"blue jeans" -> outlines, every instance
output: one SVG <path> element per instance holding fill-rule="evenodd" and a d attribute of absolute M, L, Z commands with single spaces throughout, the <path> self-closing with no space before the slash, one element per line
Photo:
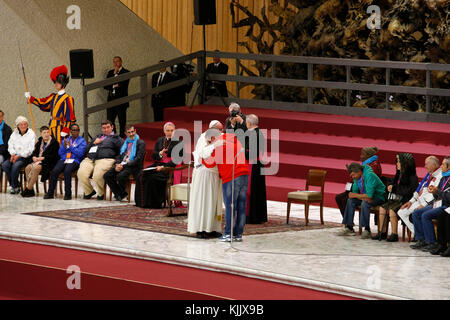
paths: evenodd
<path fill-rule="evenodd" d="M 235 178 L 234 183 L 234 209 L 235 213 L 234 217 L 233 236 L 242 236 L 244 229 L 246 218 L 247 194 L 249 178 L 248 174 L 240 177 Z M 233 181 L 223 184 L 223 197 L 226 209 L 225 214 L 225 228 L 224 235 L 231 235 L 231 215 L 232 193 L 232 185 Z"/>
<path fill-rule="evenodd" d="M 2 163 L 2 167 L 5 172 L 7 176 L 8 181 L 12 189 L 13 188 L 18 188 L 19 186 L 19 182 L 18 180 L 20 172 L 20 169 L 26 166 L 26 162 L 24 158 L 19 158 L 15 163 L 11 163 L 10 160 L 8 160 Z"/>
<path fill-rule="evenodd" d="M 417 210 L 412 213 L 412 217 L 414 225 L 415 239 L 418 240 L 425 240 L 427 244 L 432 244 L 436 242 L 436 239 L 434 227 L 432 220 L 437 219 L 440 213 L 446 209 L 446 207 L 440 207 L 433 209 L 433 206 L 428 206 Z"/>
<path fill-rule="evenodd" d="M 356 208 L 359 206 L 361 206 L 359 225 L 361 227 L 369 228 L 370 224 L 370 211 L 371 207 L 375 207 L 384 203 L 385 203 L 385 199 L 372 199 L 372 202 L 369 203 L 355 198 L 349 198 L 346 206 L 342 223 L 343 224 L 350 227 L 353 227 L 354 223 L 353 221 Z"/>

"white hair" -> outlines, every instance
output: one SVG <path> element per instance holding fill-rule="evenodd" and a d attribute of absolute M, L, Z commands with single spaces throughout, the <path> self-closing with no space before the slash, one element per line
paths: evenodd
<path fill-rule="evenodd" d="M 434 162 L 434 163 L 438 168 L 440 165 L 439 159 L 435 156 L 430 156 L 426 158 L 426 161 L 430 161 Z"/>
<path fill-rule="evenodd" d="M 171 122 L 167 122 L 167 124 L 166 122 L 163 128 L 164 132 L 168 126 L 172 126 L 175 130 L 176 128 L 175 124 Z"/>
<path fill-rule="evenodd" d="M 239 104 L 235 103 L 231 103 L 229 107 L 229 111 L 236 110 L 236 111 L 240 111 L 240 109 L 241 109 Z"/>
<path fill-rule="evenodd" d="M 255 114 L 251 114 L 246 116 L 246 121 L 247 121 L 251 124 L 255 126 L 258 126 L 259 124 L 259 119 Z"/>
<path fill-rule="evenodd" d="M 18 116 L 15 121 L 16 126 L 18 126 L 20 123 L 25 122 L 28 124 L 28 119 L 26 117 L 22 116 Z"/>

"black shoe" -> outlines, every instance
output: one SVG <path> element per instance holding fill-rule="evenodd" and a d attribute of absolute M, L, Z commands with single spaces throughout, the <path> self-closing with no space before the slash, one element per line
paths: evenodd
<path fill-rule="evenodd" d="M 429 244 L 421 249 L 423 250 L 421 251 L 426 252 L 430 252 L 435 250 L 440 245 L 437 243 L 431 243 L 433 244 Z"/>
<path fill-rule="evenodd" d="M 204 239 L 208 238 L 206 236 L 206 232 L 197 232 L 196 235 L 197 233 L 196 237 L 200 239 Z"/>
<path fill-rule="evenodd" d="M 392 234 L 387 238 L 387 242 L 398 242 L 399 238 L 398 240 L 398 235 L 396 234 Z"/>
<path fill-rule="evenodd" d="M 206 233 L 206 236 L 209 238 L 217 238 L 221 236 L 222 234 L 218 232 L 214 231 L 212 232 Z"/>
<path fill-rule="evenodd" d="M 387 232 L 383 233 L 382 232 L 378 232 L 374 237 L 373 235 L 371 239 L 374 240 L 386 240 L 387 238 Z"/>
<path fill-rule="evenodd" d="M 84 195 L 83 198 L 84 199 L 91 199 L 96 193 L 94 190 L 92 193 L 88 195 Z"/>
<path fill-rule="evenodd" d="M 72 200 L 72 196 L 70 195 L 65 195 L 64 198 L 64 200 Z"/>
<path fill-rule="evenodd" d="M 47 193 L 46 195 L 45 193 L 44 199 L 54 199 L 54 196 Z"/>
<path fill-rule="evenodd" d="M 129 194 L 125 192 L 123 195 L 119 196 L 114 196 L 115 200 L 120 202 L 121 201 L 125 199 L 127 199 L 128 195 Z"/>
<path fill-rule="evenodd" d="M 448 249 L 444 252 L 440 254 L 440 256 L 445 257 L 450 257 L 450 248 L 446 248 Z"/>
<path fill-rule="evenodd" d="M 30 190 L 26 188 L 22 193 L 22 195 L 21 193 L 22 197 L 34 197 L 35 195 L 35 194 L 34 190 Z"/>
<path fill-rule="evenodd" d="M 105 198 L 105 196 L 103 195 L 101 196 L 97 196 L 96 200 L 97 199 L 99 201 L 103 201 Z"/>
<path fill-rule="evenodd" d="M 426 246 L 428 244 L 423 240 L 418 240 L 416 244 L 410 246 L 410 248 L 415 249 L 420 249 Z"/>
<path fill-rule="evenodd" d="M 447 246 L 442 246 L 444 245 L 439 244 L 437 248 L 434 250 L 433 250 L 429 252 L 433 255 L 438 255 L 446 251 L 447 250 Z"/>

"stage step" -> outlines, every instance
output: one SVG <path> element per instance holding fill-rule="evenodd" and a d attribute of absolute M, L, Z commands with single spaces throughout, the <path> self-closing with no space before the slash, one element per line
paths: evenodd
<path fill-rule="evenodd" d="M 253 113 L 259 116 L 260 120 L 260 127 L 270 129 L 281 129 L 299 132 L 321 133 L 322 134 L 351 137 L 374 138 L 387 140 L 413 142 L 422 142 L 431 143 L 439 145 L 448 145 L 443 136 L 450 133 L 450 124 L 423 122 L 416 122 L 397 120 L 347 116 L 322 114 L 288 111 L 251 108 L 242 108 L 243 114 L 249 114 Z M 185 107 L 169 108 L 165 109 L 165 119 L 175 122 L 180 120 L 187 122 L 192 122 L 197 120 L 201 120 L 208 123 L 212 120 L 218 120 L 224 122 L 228 114 L 228 109 L 223 106 L 212 106 L 202 105 L 191 108 Z"/>

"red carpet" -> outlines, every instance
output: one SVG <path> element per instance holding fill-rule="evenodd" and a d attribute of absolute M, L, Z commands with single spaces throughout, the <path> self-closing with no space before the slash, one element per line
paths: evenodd
<path fill-rule="evenodd" d="M 288 192 L 304 188 L 306 174 L 309 169 L 324 169 L 328 171 L 325 192 L 325 206 L 336 207 L 334 199 L 335 195 L 342 192 L 348 179 L 344 164 L 359 160 L 361 148 L 376 146 L 380 149 L 379 156 L 382 164 L 384 176 L 392 177 L 395 173 L 395 155 L 400 152 L 409 152 L 414 155 L 420 179 L 427 173 L 423 167 L 425 158 L 430 155 L 436 155 L 441 161 L 443 157 L 450 155 L 450 140 L 442 138 L 450 133 L 450 124 L 430 123 L 359 117 L 320 114 L 249 108 L 243 108 L 243 114 L 256 113 L 260 119 L 260 129 L 280 129 L 280 163 L 278 175 L 267 177 L 267 194 L 269 200 L 286 201 Z M 193 138 L 194 121 L 203 121 L 204 131 L 211 120 L 219 120 L 225 122 L 228 110 L 222 106 L 203 106 L 171 108 L 165 110 L 165 119 L 172 121 L 180 128 L 189 130 Z M 145 123 L 136 126 L 141 137 L 147 141 L 147 151 L 151 152 L 157 138 L 162 136 L 162 123 Z M 268 143 L 270 149 L 270 137 Z"/>
<path fill-rule="evenodd" d="M 174 300 L 178 299 L 187 300 L 229 299 L 250 300 L 291 300 L 304 299 L 337 300 L 354 298 L 341 295 L 234 275 L 222 272 L 216 272 L 150 261 L 62 248 L 4 240 L 0 240 L 0 299 L 107 299 Z M 77 265 L 81 269 L 80 281 L 82 290 L 68 290 L 66 283 L 71 274 L 66 273 L 67 267 Z"/>

